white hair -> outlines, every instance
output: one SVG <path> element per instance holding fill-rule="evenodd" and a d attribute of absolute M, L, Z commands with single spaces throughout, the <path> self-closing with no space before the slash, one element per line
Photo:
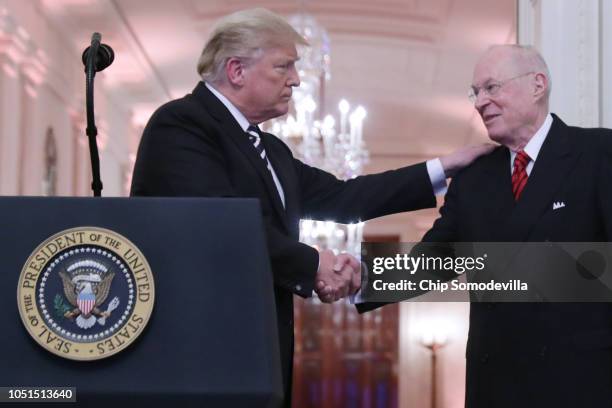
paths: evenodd
<path fill-rule="evenodd" d="M 280 16 L 268 10 L 261 8 L 256 8 L 236 12 L 224 17 L 218 21 L 207 42 L 197 64 L 197 70 L 203 79 L 215 84 L 224 79 L 223 70 L 228 59 L 234 57 L 245 59 L 256 58 L 265 48 L 290 44 L 308 45 L 307 41 L 285 20 Z"/>
<path fill-rule="evenodd" d="M 527 69 L 529 71 L 537 73 L 541 73 L 545 75 L 548 81 L 546 97 L 549 98 L 552 87 L 552 79 L 547 65 L 541 54 L 532 46 L 527 45 L 505 44 L 500 45 L 493 45 L 489 47 L 488 51 L 499 48 L 510 49 L 512 53 L 512 61 L 518 71 Z"/>

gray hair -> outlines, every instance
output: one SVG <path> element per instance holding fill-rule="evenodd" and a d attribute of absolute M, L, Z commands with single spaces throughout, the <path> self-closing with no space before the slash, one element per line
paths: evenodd
<path fill-rule="evenodd" d="M 307 41 L 282 17 L 268 10 L 261 8 L 256 8 L 236 12 L 226 16 L 218 21 L 207 42 L 197 64 L 197 71 L 205 81 L 216 83 L 223 80 L 223 69 L 228 59 L 232 57 L 247 59 L 258 57 L 263 49 L 287 44 L 298 45 L 308 45 Z"/>
<path fill-rule="evenodd" d="M 528 45 L 505 44 L 503 45 L 494 45 L 488 48 L 490 50 L 496 48 L 507 48 L 512 50 L 512 60 L 517 69 L 526 68 L 530 71 L 538 73 L 542 73 L 548 78 L 548 84 L 546 96 L 549 97 L 552 87 L 552 79 L 547 64 L 542 56 L 535 47 Z"/>

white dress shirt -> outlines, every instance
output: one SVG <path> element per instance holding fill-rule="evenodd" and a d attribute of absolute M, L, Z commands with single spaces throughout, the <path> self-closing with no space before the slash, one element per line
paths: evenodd
<path fill-rule="evenodd" d="M 538 130 L 523 149 L 530 158 L 526 168 L 527 175 L 529 176 L 543 144 L 551 128 L 553 119 L 550 113 L 548 113 L 544 122 Z M 512 175 L 514 165 L 514 160 L 518 152 L 510 151 L 510 170 Z"/>

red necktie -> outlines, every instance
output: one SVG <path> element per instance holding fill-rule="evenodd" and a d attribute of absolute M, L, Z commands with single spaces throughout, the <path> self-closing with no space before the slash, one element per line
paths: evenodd
<path fill-rule="evenodd" d="M 514 161 L 514 167 L 512 175 L 512 187 L 513 195 L 516 201 L 518 201 L 525 186 L 527 182 L 528 176 L 526 170 L 527 165 L 531 159 L 522 149 L 517 154 Z"/>

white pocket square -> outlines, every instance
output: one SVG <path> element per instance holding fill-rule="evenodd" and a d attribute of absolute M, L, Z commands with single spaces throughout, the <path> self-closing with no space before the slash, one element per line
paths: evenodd
<path fill-rule="evenodd" d="M 556 210 L 565 207 L 565 203 L 561 201 L 562 202 L 554 202 L 553 205 L 553 210 Z"/>

